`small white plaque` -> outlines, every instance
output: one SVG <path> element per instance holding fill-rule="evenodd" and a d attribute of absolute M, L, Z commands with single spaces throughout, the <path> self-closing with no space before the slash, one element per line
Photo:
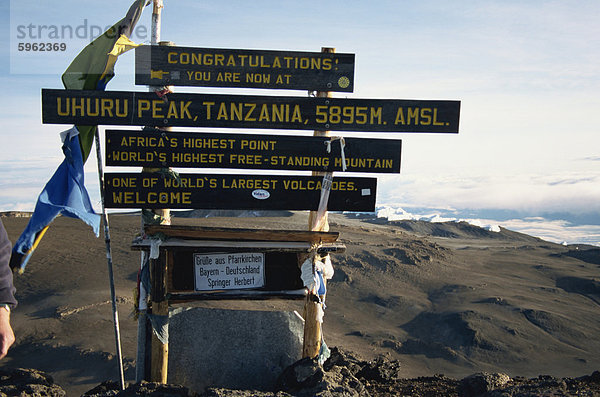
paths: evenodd
<path fill-rule="evenodd" d="M 209 254 L 195 253 L 193 257 L 194 262 L 195 282 L 195 291 L 231 290 L 256 288 L 263 287 L 265 283 L 264 272 L 264 253 L 231 253 Z"/>

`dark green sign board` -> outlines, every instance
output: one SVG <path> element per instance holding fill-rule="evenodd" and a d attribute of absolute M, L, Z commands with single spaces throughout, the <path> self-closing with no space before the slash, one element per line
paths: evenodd
<path fill-rule="evenodd" d="M 111 166 L 210 168 L 261 169 L 320 171 L 342 171 L 343 161 L 348 172 L 400 173 L 401 140 L 347 138 L 343 140 L 327 137 L 275 135 L 225 134 L 221 133 L 205 134 L 189 132 L 166 132 L 158 130 L 136 131 L 106 130 L 106 165 Z"/>
<path fill-rule="evenodd" d="M 153 208 L 198 209 L 277 210 L 318 210 L 323 178 L 316 176 L 291 176 L 208 174 L 180 174 L 178 180 L 152 173 L 105 173 L 105 204 L 107 208 Z M 377 178 L 352 178 L 340 177 L 333 179 L 328 205 L 328 211 L 357 211 L 372 212 L 375 208 Z"/>
<path fill-rule="evenodd" d="M 458 133 L 460 101 L 326 98 L 231 95 L 175 93 L 159 98 L 155 93 L 145 92 L 58 90 L 42 89 L 42 122 L 52 124 L 170 126 L 314 130 L 384 132 Z"/>
<path fill-rule="evenodd" d="M 136 85 L 163 85 L 284 89 L 349 92 L 353 92 L 354 68 L 354 54 L 336 53 L 304 52 L 181 47 L 155 46 L 142 46 L 135 49 Z"/>

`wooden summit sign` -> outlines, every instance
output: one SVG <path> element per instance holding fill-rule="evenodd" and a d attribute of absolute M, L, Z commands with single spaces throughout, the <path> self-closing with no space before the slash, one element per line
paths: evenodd
<path fill-rule="evenodd" d="M 342 157 L 340 140 L 327 137 L 277 135 L 223 134 L 204 134 L 189 132 L 140 131 L 106 130 L 106 166 L 119 166 L 210 168 L 263 169 L 321 171 L 341 171 L 344 161 L 348 172 L 400 173 L 401 140 L 345 138 Z"/>
<path fill-rule="evenodd" d="M 282 176 L 260 175 L 206 174 L 180 174 L 178 180 L 152 173 L 105 173 L 105 204 L 107 208 L 126 208 L 227 209 L 250 210 L 318 210 L 323 178 L 316 176 Z M 373 212 L 375 208 L 377 178 L 353 178 L 341 177 L 333 179 L 328 205 L 329 211 L 356 211 Z"/>
<path fill-rule="evenodd" d="M 250 128 L 380 132 L 458 133 L 460 101 L 372 99 L 353 99 L 310 97 L 291 97 L 173 93 L 161 98 L 154 93 L 144 92 L 68 90 L 42 89 L 42 122 L 51 124 L 180 126 L 195 127 Z"/>
<path fill-rule="evenodd" d="M 310 90 L 348 92 L 353 92 L 354 68 L 355 54 L 259 50 L 226 49 L 160 46 L 142 46 L 135 49 L 136 85 L 153 85 L 196 86 Z"/>

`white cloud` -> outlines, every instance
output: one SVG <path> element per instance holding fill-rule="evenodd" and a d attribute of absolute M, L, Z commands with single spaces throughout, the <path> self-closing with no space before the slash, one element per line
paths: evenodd
<path fill-rule="evenodd" d="M 565 242 L 569 244 L 578 243 L 584 243 L 596 245 L 600 245 L 600 225 L 579 225 L 575 226 L 563 220 L 555 220 L 551 221 L 540 217 L 535 218 L 516 219 L 500 222 L 500 225 L 508 229 L 539 237 L 545 240 L 557 243 Z"/>
<path fill-rule="evenodd" d="M 583 212 L 600 211 L 600 174 L 593 175 L 574 173 L 566 173 L 554 175 L 526 174 L 506 175 L 475 175 L 455 176 L 440 173 L 440 175 L 429 175 L 425 174 L 406 176 L 388 176 L 379 178 L 378 203 L 403 203 L 429 207 L 437 207 L 448 206 L 456 208 L 465 208 L 482 209 L 499 208 L 541 213 L 545 212 L 569 212 L 577 214 Z"/>
<path fill-rule="evenodd" d="M 501 232 L 501 227 L 540 238 L 551 242 L 572 244 L 579 243 L 591 244 L 600 246 L 600 225 L 574 225 L 564 220 L 549 220 L 542 217 L 526 217 L 522 219 L 496 220 L 481 218 L 464 218 L 444 216 L 439 213 L 439 209 L 416 209 L 410 212 L 396 205 L 384 205 L 379 207 L 376 214 L 377 218 L 384 218 L 389 221 L 408 220 L 413 220 L 435 222 L 453 222 L 464 221 L 492 232 Z"/>

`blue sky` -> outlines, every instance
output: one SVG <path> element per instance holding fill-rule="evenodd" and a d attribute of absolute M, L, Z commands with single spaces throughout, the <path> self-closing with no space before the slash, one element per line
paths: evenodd
<path fill-rule="evenodd" d="M 600 1 L 416 1 L 227 1 L 165 0 L 161 38 L 183 46 L 319 51 L 322 46 L 335 47 L 338 52 L 356 53 L 355 92 L 346 96 L 354 98 L 435 99 L 462 100 L 460 134 L 393 134 L 393 138 L 403 138 L 402 174 L 379 177 L 378 203 L 466 211 L 508 210 L 526 217 L 560 213 L 584 223 L 600 224 L 600 69 Z M 2 0 L 3 29 L 1 83 L 4 90 L 0 112 L 3 128 L 0 150 L 0 210 L 31 210 L 41 189 L 62 160 L 58 133 L 69 126 L 41 125 L 40 88 L 61 88 L 59 76 L 90 38 L 63 40 L 69 49 L 63 53 L 28 55 L 18 51 L 18 25 L 41 25 L 108 26 L 122 18 L 132 1 L 116 0 L 105 2 L 11 0 Z M 133 51 L 119 58 L 116 78 L 108 85 L 108 90 L 146 90 L 133 84 Z M 307 95 L 297 91 L 257 91 L 226 89 L 196 89 L 179 87 L 178 91 L 283 95 Z M 151 7 L 146 8 L 138 26 L 143 28 L 131 38 L 138 43 L 149 42 Z M 89 192 L 97 199 L 97 175 L 93 160 L 86 165 Z M 374 137 L 378 134 L 352 134 Z"/>

